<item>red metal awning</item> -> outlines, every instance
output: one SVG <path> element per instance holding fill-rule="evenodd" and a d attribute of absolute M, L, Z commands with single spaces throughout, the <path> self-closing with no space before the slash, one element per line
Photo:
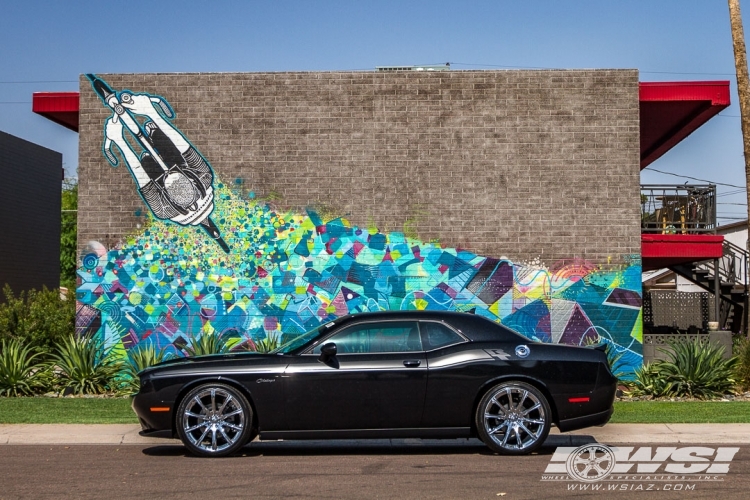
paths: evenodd
<path fill-rule="evenodd" d="M 32 100 L 32 111 L 45 117 L 56 123 L 72 130 L 78 133 L 79 121 L 79 92 L 34 92 Z"/>
<path fill-rule="evenodd" d="M 640 132 L 641 170 L 653 162 L 730 104 L 729 81 L 700 81 L 696 82 L 640 82 Z"/>

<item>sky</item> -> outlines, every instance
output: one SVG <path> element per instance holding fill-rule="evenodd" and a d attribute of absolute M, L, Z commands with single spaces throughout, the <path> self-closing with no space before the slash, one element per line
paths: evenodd
<path fill-rule="evenodd" d="M 719 186 L 719 215 L 722 225 L 746 218 L 745 173 L 727 0 L 463 0 L 348 0 L 231 0 L 129 1 L 119 2 L 18 0 L 5 2 L 0 13 L 0 130 L 62 153 L 67 176 L 74 176 L 78 160 L 78 135 L 30 111 L 33 91 L 78 91 L 78 76 L 83 73 L 216 72 L 372 70 L 377 66 L 441 64 L 449 62 L 453 70 L 624 68 L 640 70 L 640 81 L 730 80 L 732 104 L 641 173 L 641 183 L 677 184 L 710 182 L 728 184 Z M 750 29 L 750 0 L 741 1 L 747 33 Z"/>

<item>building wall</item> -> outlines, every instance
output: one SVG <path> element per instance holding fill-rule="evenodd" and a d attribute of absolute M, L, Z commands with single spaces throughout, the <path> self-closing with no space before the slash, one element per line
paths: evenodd
<path fill-rule="evenodd" d="M 118 147 L 121 124 L 85 75 L 81 79 L 79 233 L 82 261 L 79 298 L 88 314 L 80 323 L 98 316 L 104 329 L 130 346 L 151 337 L 180 345 L 202 332 L 227 331 L 253 339 L 304 330 L 334 315 L 384 308 L 446 308 L 478 311 L 540 340 L 580 343 L 600 334 L 639 354 L 640 275 L 638 74 L 630 70 L 548 71 L 395 72 L 99 75 L 121 99 L 123 89 L 147 99 L 146 108 L 133 107 L 136 121 L 158 123 L 164 150 L 191 148 L 181 156 L 196 175 L 149 183 L 152 162 L 121 154 L 126 148 L 141 153 L 132 139 Z M 211 217 L 229 250 L 194 224 L 213 197 Z M 196 201 L 182 212 L 158 206 L 168 190 Z M 117 166 L 110 169 L 102 147 L 107 131 L 115 142 L 105 144 Z"/>
<path fill-rule="evenodd" d="M 60 275 L 60 243 L 62 158 L 61 154 L 0 131 L 0 214 L 3 226 L 0 238 L 0 287 L 8 284 L 15 293 L 25 290 L 59 287 Z"/>

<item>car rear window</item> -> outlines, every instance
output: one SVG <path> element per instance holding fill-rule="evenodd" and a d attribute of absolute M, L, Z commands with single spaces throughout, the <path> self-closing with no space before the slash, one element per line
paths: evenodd
<path fill-rule="evenodd" d="M 467 341 L 447 326 L 437 322 L 431 321 L 420 321 L 420 328 L 422 335 L 422 343 L 425 350 L 431 350 Z"/>
<path fill-rule="evenodd" d="M 445 320 L 471 340 L 479 342 L 486 341 L 515 342 L 521 340 L 529 340 L 518 333 L 502 325 L 481 316 L 475 315 L 462 315 L 459 317 L 453 317 Z"/>

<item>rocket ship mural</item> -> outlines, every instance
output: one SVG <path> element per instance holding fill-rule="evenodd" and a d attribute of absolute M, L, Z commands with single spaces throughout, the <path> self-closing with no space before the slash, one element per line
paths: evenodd
<path fill-rule="evenodd" d="M 214 209 L 213 172 L 206 160 L 169 121 L 174 117 L 173 110 L 164 98 L 147 94 L 136 94 L 126 90 L 116 92 L 103 80 L 92 74 L 87 74 L 98 97 L 114 112 L 105 122 L 105 140 L 102 151 L 112 166 L 120 164 L 115 153 L 119 151 L 136 182 L 141 196 L 155 217 L 185 226 L 201 226 L 227 254 L 230 250 L 210 216 Z M 141 151 L 135 151 L 126 137 L 126 133 L 130 135 Z"/>

